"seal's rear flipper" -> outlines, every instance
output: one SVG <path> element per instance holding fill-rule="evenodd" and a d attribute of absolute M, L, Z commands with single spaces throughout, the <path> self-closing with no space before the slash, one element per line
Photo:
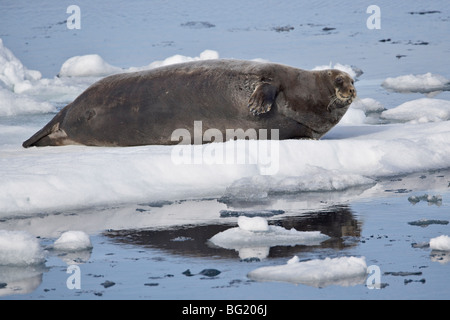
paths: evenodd
<path fill-rule="evenodd" d="M 66 111 L 64 108 L 57 116 L 51 121 L 22 144 L 23 147 L 26 148 L 34 146 L 51 146 L 62 145 L 67 136 L 66 132 L 60 128 L 60 122 L 62 122 L 64 118 Z"/>
<path fill-rule="evenodd" d="M 268 83 L 260 83 L 255 89 L 249 100 L 248 109 L 255 115 L 257 115 L 269 112 L 274 104 L 276 97 L 278 91 L 276 87 Z"/>
<path fill-rule="evenodd" d="M 59 129 L 59 122 L 52 126 L 47 126 L 40 130 L 21 145 L 25 148 L 27 148 L 33 146 L 44 146 L 57 145 L 53 139 L 55 135 L 60 135 L 61 130 L 64 134 L 66 138 L 66 136 L 64 131 Z"/>

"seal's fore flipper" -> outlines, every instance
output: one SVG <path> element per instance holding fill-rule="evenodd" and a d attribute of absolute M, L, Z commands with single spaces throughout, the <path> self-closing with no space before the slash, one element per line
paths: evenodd
<path fill-rule="evenodd" d="M 277 88 L 269 83 L 261 83 L 256 87 L 249 100 L 248 109 L 255 115 L 259 115 L 270 111 L 275 101 L 277 92 Z"/>

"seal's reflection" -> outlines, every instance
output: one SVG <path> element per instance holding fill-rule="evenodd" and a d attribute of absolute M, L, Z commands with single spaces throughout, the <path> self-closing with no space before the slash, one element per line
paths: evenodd
<path fill-rule="evenodd" d="M 129 244 L 151 248 L 160 249 L 176 255 L 203 257 L 228 258 L 235 258 L 239 255 L 236 251 L 213 246 L 207 241 L 216 234 L 232 227 L 236 227 L 236 223 L 228 224 L 192 225 L 182 226 L 178 228 L 162 229 L 135 229 L 106 231 L 104 235 L 117 243 Z M 349 238 L 358 239 L 361 233 L 361 223 L 357 220 L 348 206 L 338 206 L 323 211 L 304 213 L 298 216 L 281 217 L 269 220 L 269 224 L 280 226 L 286 229 L 294 228 L 298 231 L 319 231 L 331 237 L 317 246 L 307 246 L 303 245 L 291 246 L 279 246 L 271 247 L 267 258 L 280 257 L 289 257 L 293 255 L 318 249 L 342 249 L 355 245 L 356 241 L 345 241 Z"/>

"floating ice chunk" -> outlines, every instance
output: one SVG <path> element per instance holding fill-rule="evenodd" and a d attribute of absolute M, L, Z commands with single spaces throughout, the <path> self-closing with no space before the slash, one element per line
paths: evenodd
<path fill-rule="evenodd" d="M 3 45 L 2 39 L 0 39 L 0 87 L 2 85 L 11 90 L 14 90 L 15 85 L 30 81 L 35 81 L 39 80 L 42 76 L 39 71 L 32 70 L 28 70 L 21 62 L 10 50 Z"/>
<path fill-rule="evenodd" d="M 53 249 L 57 250 L 68 251 L 78 251 L 91 249 L 92 245 L 89 236 L 85 232 L 81 231 L 67 231 L 62 234 L 53 244 Z"/>
<path fill-rule="evenodd" d="M 392 120 L 401 122 L 418 123 L 437 122 L 450 120 L 450 101 L 438 99 L 422 98 L 406 102 L 392 109 L 382 112 L 381 117 L 382 119 Z"/>
<path fill-rule="evenodd" d="M 299 262 L 301 260 L 297 257 L 299 256 L 295 256 L 286 262 L 288 263 L 286 264 L 294 264 Z"/>
<path fill-rule="evenodd" d="M 180 55 L 175 55 L 167 58 L 161 61 L 155 61 L 146 66 L 140 67 L 132 67 L 126 70 L 127 72 L 140 71 L 174 64 L 181 63 L 196 61 L 216 59 L 220 58 L 219 57 L 219 52 L 212 50 L 205 50 L 197 57 L 192 57 Z"/>
<path fill-rule="evenodd" d="M 382 86 L 388 90 L 392 90 L 392 91 L 409 93 L 410 92 L 429 93 L 437 91 L 450 90 L 450 80 L 440 75 L 429 73 L 419 75 L 406 75 L 393 78 L 387 78 L 382 82 Z"/>
<path fill-rule="evenodd" d="M 317 66 L 311 70 L 318 70 L 335 69 L 346 72 L 347 73 L 354 79 L 358 77 L 362 72 L 361 70 L 356 68 L 349 65 L 345 65 L 338 63 L 334 64 L 334 67 L 330 61 L 330 63 L 329 65 L 325 65 Z"/>
<path fill-rule="evenodd" d="M 203 60 L 218 59 L 219 57 L 219 53 L 217 51 L 213 50 L 204 50 L 204 51 L 200 53 L 199 60 Z"/>
<path fill-rule="evenodd" d="M 248 217 L 242 216 L 238 218 L 238 225 L 240 229 L 250 231 L 256 232 L 259 231 L 269 231 L 269 226 L 267 220 L 263 218 L 259 217 L 249 218 L 251 217 Z"/>
<path fill-rule="evenodd" d="M 248 274 L 248 278 L 259 281 L 278 281 L 304 284 L 316 287 L 322 287 L 334 284 L 334 285 L 349 286 L 364 283 L 367 271 L 367 267 L 364 256 L 360 258 L 351 256 L 353 257 L 348 257 L 317 259 L 302 262 L 296 257 L 290 259 L 286 265 L 262 267 L 252 271 Z"/>
<path fill-rule="evenodd" d="M 450 237 L 446 235 L 441 235 L 441 236 L 430 239 L 430 248 L 434 250 L 445 251 L 450 251 Z"/>
<path fill-rule="evenodd" d="M 38 240 L 33 236 L 26 232 L 20 231 L 12 231 L 0 230 L 0 265 L 13 266 L 24 266 L 41 264 L 45 262 L 45 257 L 44 252 L 40 245 Z"/>
<path fill-rule="evenodd" d="M 277 246 L 312 245 L 318 245 L 323 241 L 330 238 L 319 231 L 298 231 L 293 228 L 289 230 L 278 226 L 269 226 L 264 218 L 258 217 L 251 218 L 245 217 L 240 217 L 238 221 L 239 227 L 231 228 L 215 235 L 209 241 L 217 246 L 227 249 L 231 249 L 238 250 L 252 248 L 259 248 Z"/>
<path fill-rule="evenodd" d="M 413 204 L 415 204 L 421 201 L 427 201 L 429 205 L 430 204 L 434 204 L 439 206 L 442 205 L 442 196 L 440 195 L 431 195 L 425 194 L 421 196 L 412 196 L 408 197 L 408 201 Z"/>
<path fill-rule="evenodd" d="M 75 56 L 70 58 L 64 62 L 60 70 L 59 75 L 61 77 L 81 77 L 104 76 L 109 75 L 125 71 L 121 68 L 113 66 L 104 61 L 102 57 L 97 54 L 89 54 L 91 55 Z"/>

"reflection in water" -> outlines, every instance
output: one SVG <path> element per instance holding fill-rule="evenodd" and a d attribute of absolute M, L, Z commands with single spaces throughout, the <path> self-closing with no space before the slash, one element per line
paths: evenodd
<path fill-rule="evenodd" d="M 91 257 L 92 251 L 91 249 L 85 249 L 77 251 L 72 251 L 54 250 L 50 251 L 63 261 L 68 265 L 75 265 L 87 263 Z"/>
<path fill-rule="evenodd" d="M 37 287 L 41 284 L 44 272 L 48 271 L 48 268 L 41 264 L 42 265 L 28 266 L 0 266 L 0 296 L 6 296 L 14 294 L 25 294 L 33 292 Z"/>
<path fill-rule="evenodd" d="M 441 264 L 446 264 L 450 262 L 450 252 L 448 251 L 444 251 L 432 250 L 430 254 L 430 260 L 433 262 L 437 262 Z"/>
<path fill-rule="evenodd" d="M 164 250 L 172 254 L 200 257 L 237 258 L 238 252 L 213 246 L 207 242 L 211 237 L 232 227 L 236 227 L 236 224 L 209 224 L 207 225 L 188 225 L 159 230 L 151 229 L 112 230 L 104 232 L 104 235 L 118 243 L 129 244 Z M 345 241 L 349 238 L 359 238 L 361 233 L 361 226 L 347 206 L 341 206 L 318 212 L 304 213 L 299 216 L 280 217 L 275 220 L 270 220 L 268 224 L 280 226 L 288 230 L 292 228 L 298 231 L 319 231 L 331 238 L 316 246 L 299 245 L 293 246 L 276 246 L 270 248 L 267 257 L 291 257 L 302 252 L 309 252 L 318 248 L 325 249 L 342 249 L 354 245 L 357 241 Z"/>
<path fill-rule="evenodd" d="M 44 263 L 23 266 L 19 265 L 0 265 L 0 296 L 21 295 L 30 293 L 36 290 L 41 284 L 43 280 L 43 274 L 51 269 L 45 265 L 45 261 Z M 85 263 L 90 259 L 92 250 L 67 251 L 61 250 L 52 250 L 51 248 L 47 248 L 47 257 L 54 256 L 58 257 L 68 265 L 79 264 Z"/>

